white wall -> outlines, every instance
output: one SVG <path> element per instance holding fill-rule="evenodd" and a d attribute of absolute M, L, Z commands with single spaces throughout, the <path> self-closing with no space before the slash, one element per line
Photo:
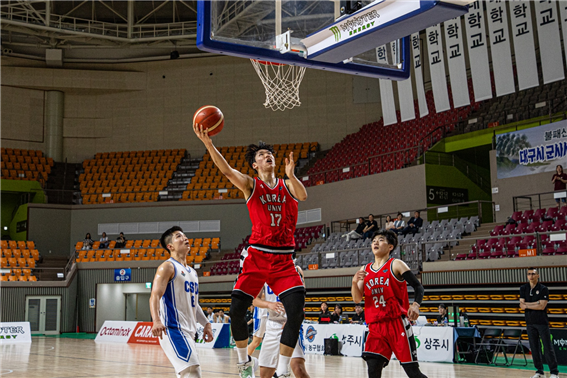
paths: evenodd
<path fill-rule="evenodd" d="M 126 294 L 131 293 L 142 293 L 147 294 L 151 293 L 151 289 L 147 289 L 144 283 L 114 283 L 110 284 L 98 284 L 96 294 L 96 331 L 98 332 L 106 320 L 123 321 L 126 319 Z"/>

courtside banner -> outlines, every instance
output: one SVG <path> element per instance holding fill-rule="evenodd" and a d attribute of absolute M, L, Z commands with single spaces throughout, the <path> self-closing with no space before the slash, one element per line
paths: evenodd
<path fill-rule="evenodd" d="M 207 344 L 203 339 L 203 332 L 204 328 L 201 324 L 197 324 L 197 335 L 196 346 L 200 348 L 205 348 L 209 349 L 218 348 L 225 348 L 230 346 L 230 324 L 216 323 L 212 323 L 213 341 Z"/>
<path fill-rule="evenodd" d="M 502 134 L 496 136 L 497 178 L 500 179 L 527 175 L 546 172 L 550 173 L 549 179 L 551 183 L 551 176 L 555 171 L 558 164 L 567 166 L 567 120 L 518 131 Z"/>
<path fill-rule="evenodd" d="M 0 322 L 0 345 L 12 344 L 27 343 L 31 343 L 32 341 L 31 337 L 30 324 L 29 322 Z"/>
<path fill-rule="evenodd" d="M 497 97 L 509 94 L 515 92 L 514 76 L 512 66 L 510 39 L 508 28 L 508 15 L 506 2 L 499 0 L 492 0 L 485 3 L 488 22 L 488 26 L 494 76 Z"/>
<path fill-rule="evenodd" d="M 454 108 L 470 105 L 470 101 L 466 70 L 465 55 L 462 32 L 461 16 L 444 22 L 445 40 L 445 48 L 447 55 L 452 94 Z"/>
<path fill-rule="evenodd" d="M 454 357 L 453 347 L 454 347 L 454 327 L 420 327 L 414 326 L 413 328 L 414 336 L 417 348 L 417 357 L 419 361 L 430 362 L 452 362 Z"/>
<path fill-rule="evenodd" d="M 107 342 L 124 343 L 128 343 L 129 340 L 134 330 L 139 322 L 125 321 L 105 321 L 102 327 L 99 331 L 95 339 L 95 342 Z"/>
<path fill-rule="evenodd" d="M 481 1 L 477 1 L 469 5 L 469 13 L 464 16 L 465 21 L 470 65 L 474 89 L 475 101 L 480 101 L 492 98 L 491 84 L 487 48 L 486 33 L 483 7 Z"/>
<path fill-rule="evenodd" d="M 515 53 L 515 62 L 517 71 L 519 90 L 524 90 L 539 85 L 537 71 L 534 38 L 534 30 L 532 21 L 530 0 L 516 0 L 509 2 L 511 30 L 512 34 Z"/>
<path fill-rule="evenodd" d="M 323 324 L 302 324 L 304 334 L 303 341 L 305 349 L 305 353 L 310 354 L 324 354 L 325 350 L 324 345 L 324 339 L 330 338 L 334 338 L 338 339 L 339 345 L 339 352 L 345 356 L 361 356 L 363 351 L 364 337 L 366 326 L 362 325 Z"/>
<path fill-rule="evenodd" d="M 428 57 L 430 68 L 432 87 L 436 112 L 439 113 L 450 109 L 447 86 L 444 59 L 442 37 L 439 24 L 437 24 L 426 29 L 426 35 L 428 42 Z"/>
<path fill-rule="evenodd" d="M 419 116 L 424 117 L 428 115 L 428 108 L 425 94 L 423 78 L 422 67 L 422 60 L 420 51 L 420 47 L 421 41 L 419 37 L 419 33 L 415 33 L 411 35 L 411 43 L 413 59 L 416 88 L 419 108 Z"/>
<path fill-rule="evenodd" d="M 155 345 L 159 345 L 159 339 L 153 336 L 151 331 L 153 324 L 152 322 L 138 322 L 131 335 L 127 342 L 129 343 L 148 344 Z"/>

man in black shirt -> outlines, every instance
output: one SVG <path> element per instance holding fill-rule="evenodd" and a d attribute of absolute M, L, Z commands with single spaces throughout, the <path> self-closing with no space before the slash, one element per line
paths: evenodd
<path fill-rule="evenodd" d="M 420 211 L 415 211 L 413 216 L 408 222 L 408 226 L 403 229 L 402 232 L 403 235 L 406 235 L 411 232 L 414 236 L 419 230 L 419 228 L 421 228 L 423 224 L 423 220 L 424 219 L 420 218 Z"/>
<path fill-rule="evenodd" d="M 361 303 L 357 303 L 355 306 L 355 311 L 356 311 L 355 315 L 353 315 L 351 320 L 350 323 L 355 324 L 364 324 L 365 322 L 365 317 L 363 309 Z"/>
<path fill-rule="evenodd" d="M 525 316 L 527 327 L 527 332 L 534 365 L 537 370 L 536 374 L 531 378 L 545 378 L 543 367 L 542 354 L 540 340 L 543 345 L 544 353 L 551 373 L 550 378 L 558 378 L 558 372 L 557 361 L 554 350 L 551 344 L 549 325 L 546 311 L 546 307 L 548 302 L 549 291 L 547 287 L 538 282 L 539 278 L 539 274 L 536 268 L 530 267 L 527 273 L 529 283 L 520 287 L 520 308 L 525 310 Z"/>
<path fill-rule="evenodd" d="M 326 302 L 322 302 L 321 305 L 321 312 L 319 316 L 319 324 L 329 324 L 331 320 L 331 315 L 329 311 L 328 310 L 328 306 Z"/>
<path fill-rule="evenodd" d="M 363 230 L 363 235 L 364 239 L 370 238 L 374 233 L 374 232 L 378 230 L 378 226 L 376 220 L 375 222 L 373 214 L 369 214 L 368 221 L 366 222 L 366 226 Z"/>

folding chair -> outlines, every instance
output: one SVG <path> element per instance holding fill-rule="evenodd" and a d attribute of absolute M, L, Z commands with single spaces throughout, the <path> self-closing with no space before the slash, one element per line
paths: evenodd
<path fill-rule="evenodd" d="M 502 328 L 487 328 L 484 332 L 483 336 L 480 343 L 476 345 L 478 349 L 477 350 L 475 358 L 475 363 L 478 364 L 479 362 L 479 357 L 482 353 L 486 361 L 487 365 L 494 364 L 496 357 L 495 348 L 501 343 L 502 339 Z"/>
<path fill-rule="evenodd" d="M 524 365 L 516 365 L 519 366 L 527 366 L 527 361 L 523 345 L 522 344 L 522 338 L 521 338 L 523 331 L 522 329 L 505 329 L 502 335 L 501 341 L 496 347 L 494 353 L 495 357 L 499 353 L 503 353 L 505 359 L 505 363 L 501 364 L 495 363 L 495 365 L 499 365 L 512 366 L 517 354 L 522 353 L 524 360 Z M 514 351 L 510 361 L 508 360 L 507 351 L 513 347 Z M 517 339 L 517 340 L 506 341 L 508 338 Z M 517 349 L 520 348 L 520 351 Z"/>

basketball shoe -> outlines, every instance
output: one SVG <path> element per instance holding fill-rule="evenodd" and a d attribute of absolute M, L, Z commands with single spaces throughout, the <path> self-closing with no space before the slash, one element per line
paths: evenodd
<path fill-rule="evenodd" d="M 240 378 L 255 378 L 255 367 L 258 366 L 258 362 L 257 358 L 249 356 L 249 361 L 242 363 L 237 364 L 239 370 L 239 374 Z"/>

